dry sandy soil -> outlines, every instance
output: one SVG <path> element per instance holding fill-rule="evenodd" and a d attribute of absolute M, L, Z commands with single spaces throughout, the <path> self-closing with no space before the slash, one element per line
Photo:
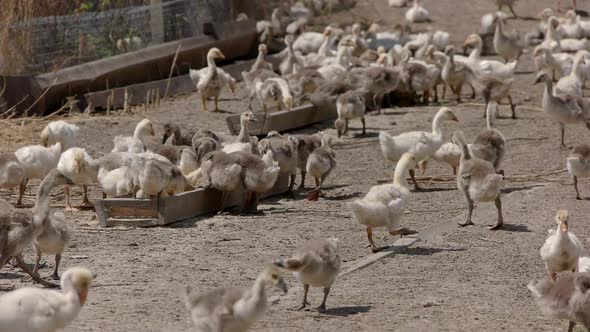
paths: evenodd
<path fill-rule="evenodd" d="M 325 314 L 293 310 L 300 304 L 302 289 L 291 275 L 287 277 L 290 292 L 268 308 L 267 313 L 253 329 L 268 331 L 501 331 L 563 331 L 567 323 L 542 317 L 525 285 L 531 280 L 546 277 L 539 251 L 558 208 L 570 209 L 572 231 L 589 247 L 590 228 L 585 224 L 590 208 L 589 200 L 576 201 L 571 181 L 564 169 L 568 151 L 559 147 L 558 126 L 539 111 L 542 86 L 533 86 L 534 76 L 530 55 L 524 55 L 513 92 L 518 105 L 518 119 L 500 118 L 497 125 L 508 139 L 508 151 L 504 165 L 507 177 L 503 198 L 505 226 L 501 231 L 491 232 L 484 227 L 495 222 L 496 208 L 488 203 L 477 206 L 474 218 L 475 226 L 460 228 L 455 225 L 465 217 L 464 202 L 453 181 L 424 183 L 425 190 L 412 193 L 403 225 L 419 230 L 419 242 L 400 252 L 337 280 L 328 301 L 328 310 Z M 162 228 L 140 229 L 100 229 L 92 211 L 66 213 L 74 237 L 62 261 L 62 270 L 82 264 L 98 274 L 87 304 L 78 318 L 65 331 L 185 331 L 190 329 L 190 320 L 181 295 L 186 284 L 203 291 L 226 285 L 249 286 L 265 264 L 290 254 L 296 246 L 308 238 L 335 236 L 341 239 L 341 257 L 347 265 L 371 255 L 363 228 L 354 221 L 346 206 L 349 201 L 363 196 L 373 184 L 391 180 L 393 167 L 384 163 L 378 147 L 377 134 L 382 129 L 396 133 L 430 128 L 432 117 L 441 105 L 425 107 L 386 109 L 381 116 L 368 116 L 368 136 L 343 138 L 336 147 L 338 167 L 328 180 L 324 198 L 315 203 L 306 201 L 302 192 L 295 199 L 279 197 L 262 201 L 263 216 L 208 216 Z M 114 134 L 131 134 L 136 123 L 144 116 L 158 123 L 171 119 L 186 125 L 224 131 L 226 113 L 198 113 L 197 95 L 191 94 L 164 102 L 160 109 L 134 115 L 78 116 L 69 119 L 82 127 L 82 142 L 94 156 L 110 150 Z M 435 22 L 431 26 L 451 32 L 454 44 L 459 46 L 467 35 L 477 31 L 480 16 L 495 9 L 491 0 L 425 0 Z M 335 14 L 326 21 L 348 23 L 358 19 L 379 20 L 387 27 L 401 21 L 405 10 L 388 8 L 385 0 L 362 1 L 354 10 Z M 0 150 L 11 151 L 26 144 L 36 143 L 44 121 L 4 122 L 0 123 Z M 471 139 L 483 128 L 481 99 L 472 104 L 457 105 L 449 100 L 442 104 L 451 107 L 462 122 L 444 124 L 445 136 L 459 128 Z M 0 274 L 0 291 L 31 285 L 18 269 L 5 267 Z M 523 16 L 535 16 L 543 8 L 556 5 L 553 0 L 519 1 L 516 11 Z M 238 113 L 244 110 L 244 89 L 241 85 L 235 96 L 226 93 L 221 104 L 227 112 Z M 582 127 L 569 126 L 566 132 L 566 143 L 572 144 L 590 139 L 590 133 Z M 526 31 L 536 24 L 536 20 L 509 20 L 509 28 Z M 450 168 L 432 164 L 429 175 L 450 175 Z M 377 230 L 375 240 L 382 244 L 395 242 L 384 230 Z M 321 290 L 312 288 L 310 300 L 316 306 L 321 300 Z M 300 132 L 311 132 L 321 129 L 334 133 L 329 122 Z M 63 195 L 55 190 L 55 210 L 63 209 Z M 51 274 L 53 258 L 45 257 L 48 266 L 40 271 L 44 277 Z M 589 184 L 581 181 L 582 196 L 590 197 Z M 2 197 L 14 202 L 14 194 L 4 191 Z M 508 106 L 502 106 L 501 115 L 509 115 Z M 34 257 L 31 249 L 25 257 L 31 263 Z M 92 198 L 98 198 L 98 189 L 93 187 Z M 588 0 L 581 0 L 579 5 L 588 7 Z M 74 200 L 81 200 L 79 187 Z M 33 195 L 36 185 L 27 192 Z"/>

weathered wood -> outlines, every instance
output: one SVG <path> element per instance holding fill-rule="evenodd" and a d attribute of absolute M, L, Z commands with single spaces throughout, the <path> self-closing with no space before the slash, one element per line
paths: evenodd
<path fill-rule="evenodd" d="M 147 227 L 160 226 L 214 212 L 219 210 L 221 206 L 221 192 L 215 189 L 200 189 L 202 188 L 172 196 L 154 199 L 111 198 L 96 201 L 95 205 L 100 227 L 110 227 L 118 225 Z M 261 195 L 261 199 L 288 191 L 289 176 L 282 173 L 271 190 Z M 227 194 L 224 204 L 225 208 L 242 205 L 245 197 L 245 191 L 235 191 Z"/>
<path fill-rule="evenodd" d="M 311 125 L 312 124 L 337 118 L 336 108 L 329 105 L 319 105 L 307 104 L 288 110 L 270 113 L 255 113 L 257 121 L 249 124 L 248 128 L 251 135 L 257 135 L 255 136 L 265 135 L 269 132 L 274 130 L 279 132 L 283 132 Z M 235 135 L 239 132 L 240 126 L 239 115 L 231 115 L 226 118 L 226 122 L 231 133 Z"/>
<path fill-rule="evenodd" d="M 155 92 L 156 96 L 165 96 L 168 83 L 169 81 L 168 93 L 168 97 L 196 91 L 196 86 L 187 74 L 170 78 L 135 84 L 109 90 L 95 92 L 84 94 L 82 98 L 84 104 L 92 104 L 94 108 L 107 109 L 109 105 L 113 109 L 120 109 L 125 107 L 125 91 L 127 90 L 129 96 L 127 102 L 128 106 L 144 104 L 146 95 L 150 90 Z M 251 67 L 255 60 L 247 60 L 220 67 L 238 81 L 242 80 L 241 72 L 247 70 Z M 267 61 L 271 63 L 277 68 L 280 62 L 279 58 L 275 56 L 268 56 Z"/>

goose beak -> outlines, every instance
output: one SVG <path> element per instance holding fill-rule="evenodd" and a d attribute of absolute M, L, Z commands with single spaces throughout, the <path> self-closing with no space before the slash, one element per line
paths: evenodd
<path fill-rule="evenodd" d="M 220 51 L 217 56 L 217 58 L 223 60 L 225 59 L 225 55 Z"/>
<path fill-rule="evenodd" d="M 460 122 L 458 118 L 452 113 L 451 114 L 451 120 L 456 122 Z"/>
<path fill-rule="evenodd" d="M 257 120 L 257 118 L 253 115 L 249 117 L 249 121 L 256 122 Z"/>

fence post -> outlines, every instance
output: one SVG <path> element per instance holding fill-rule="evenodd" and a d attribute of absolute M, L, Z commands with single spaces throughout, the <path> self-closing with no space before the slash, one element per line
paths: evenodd
<path fill-rule="evenodd" d="M 164 42 L 164 21 L 162 4 L 162 0 L 150 0 L 150 24 L 152 40 L 151 41 L 152 44 L 159 44 Z"/>

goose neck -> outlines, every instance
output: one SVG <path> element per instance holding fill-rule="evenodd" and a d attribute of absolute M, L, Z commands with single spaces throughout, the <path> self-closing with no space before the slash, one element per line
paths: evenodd
<path fill-rule="evenodd" d="M 210 73 L 214 72 L 217 69 L 215 61 L 213 57 L 213 54 L 211 54 L 207 56 L 207 63 L 209 70 Z"/>
<path fill-rule="evenodd" d="M 437 113 L 434 118 L 433 120 L 432 127 L 432 133 L 435 135 L 442 135 L 442 121 L 443 123 L 442 113 Z"/>
<path fill-rule="evenodd" d="M 393 183 L 395 186 L 404 188 L 408 190 L 409 190 L 409 186 L 406 180 L 405 179 L 405 175 L 407 174 L 410 164 L 409 166 L 409 162 L 407 159 L 403 159 L 398 162 L 394 172 Z"/>

